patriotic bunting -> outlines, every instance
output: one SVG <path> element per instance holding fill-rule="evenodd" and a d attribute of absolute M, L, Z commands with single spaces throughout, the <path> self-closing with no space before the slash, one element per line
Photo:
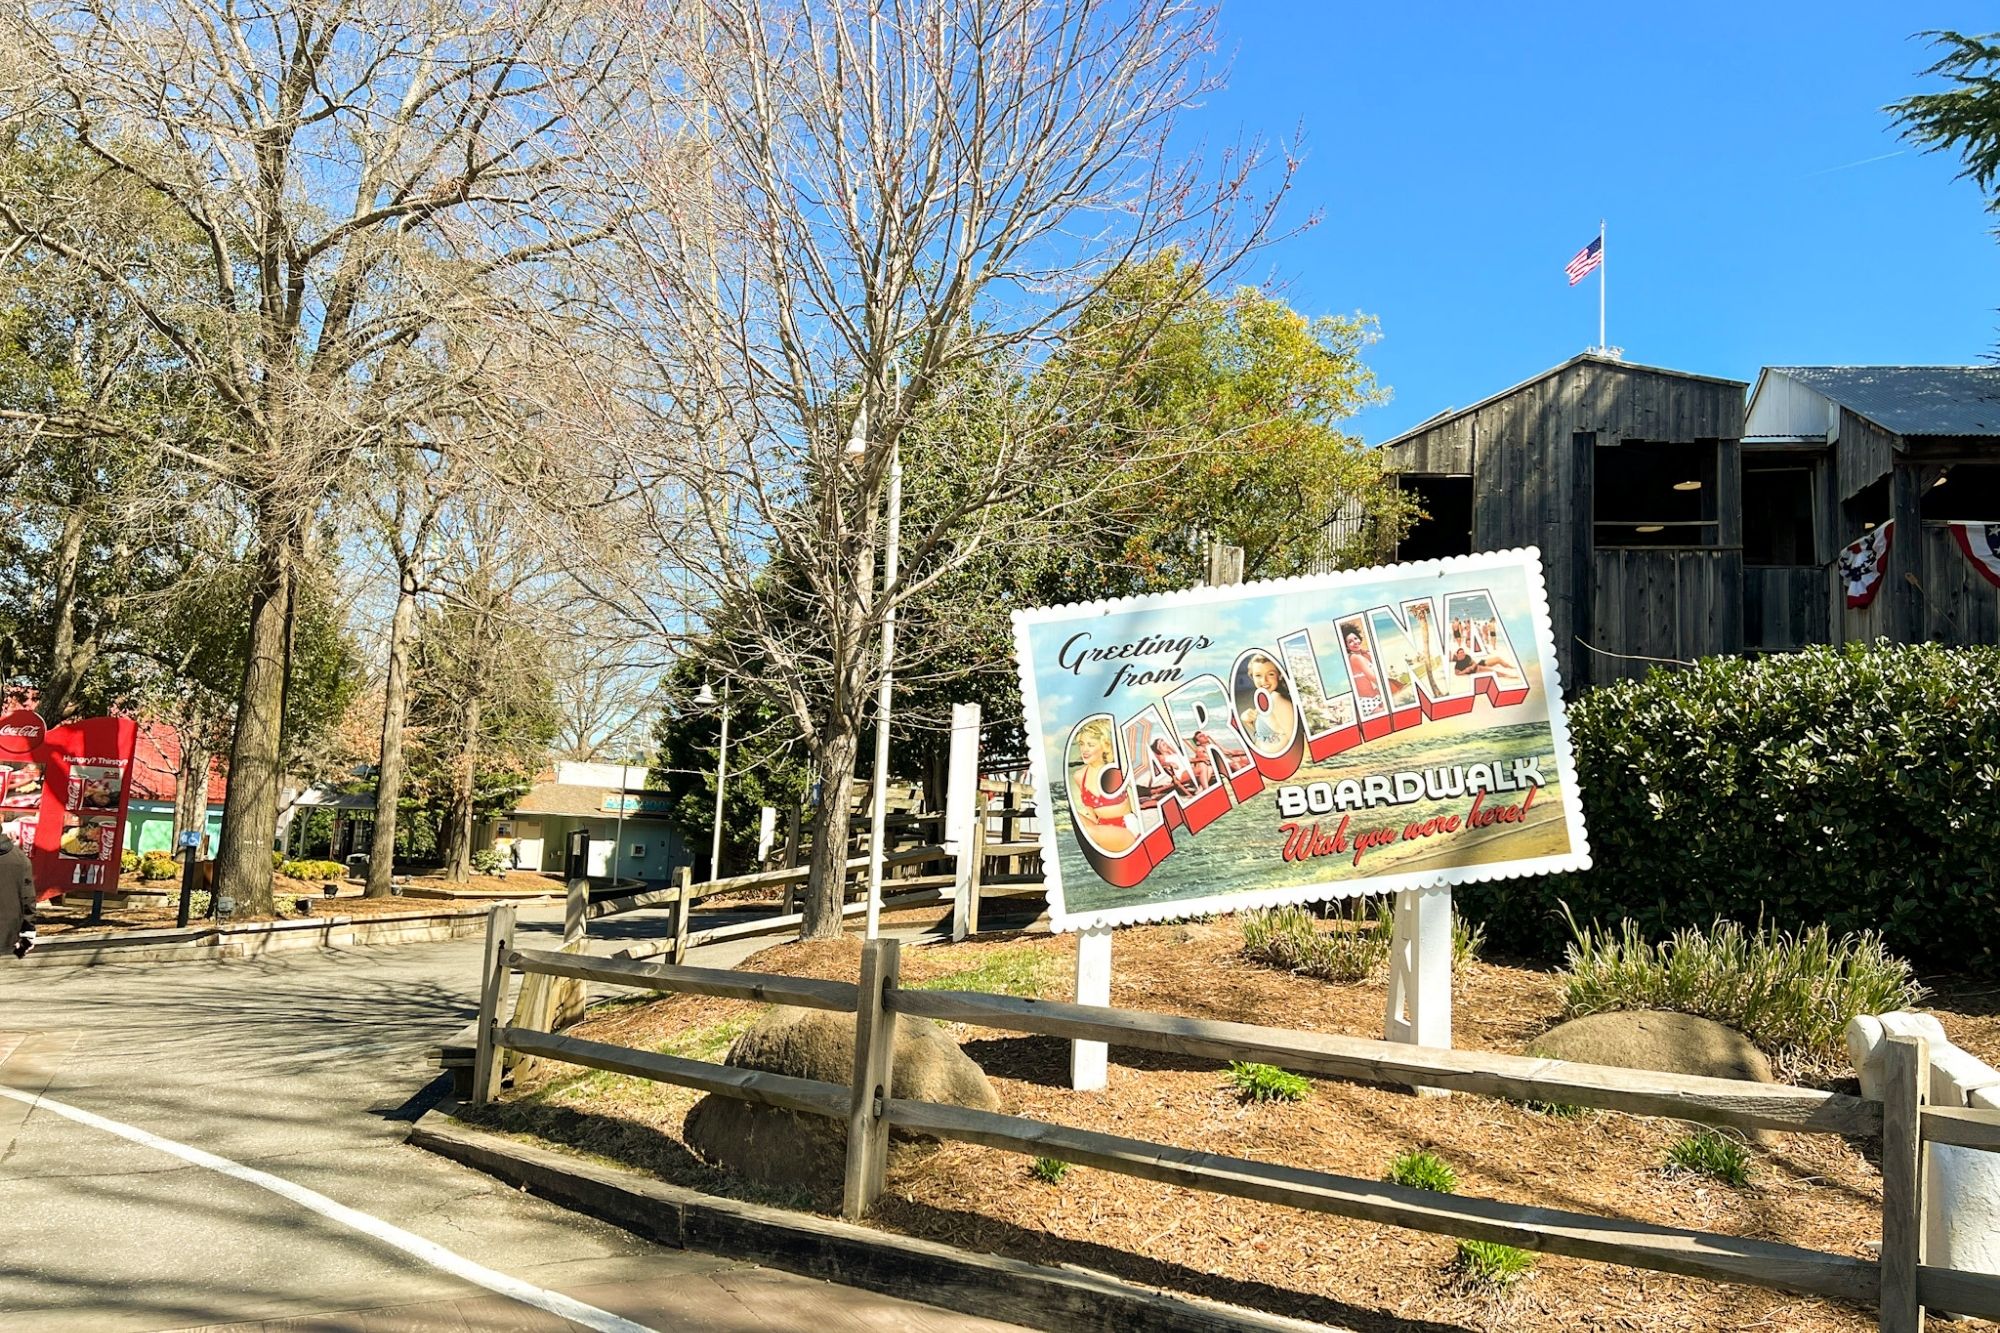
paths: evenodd
<path fill-rule="evenodd" d="M 2000 523 L 1961 521 L 1948 524 L 1956 544 L 1978 572 L 1991 584 L 2000 587 Z"/>
<path fill-rule="evenodd" d="M 1842 550 L 1838 558 L 1838 568 L 1846 593 L 1846 605 L 1853 610 L 1869 606 L 1876 596 L 1892 543 L 1893 520 L 1882 524 Z"/>

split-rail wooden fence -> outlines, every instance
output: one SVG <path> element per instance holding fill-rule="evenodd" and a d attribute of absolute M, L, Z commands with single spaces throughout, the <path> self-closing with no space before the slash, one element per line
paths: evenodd
<path fill-rule="evenodd" d="M 901 989 L 897 940 L 867 942 L 858 984 L 515 948 L 511 907 L 495 908 L 487 942 L 473 1092 L 474 1104 L 499 1097 L 503 1050 L 651 1080 L 848 1123 L 843 1213 L 852 1220 L 866 1216 L 882 1191 L 891 1127 L 1220 1194 L 1545 1252 L 1849 1302 L 1878 1309 L 1881 1331 L 1921 1333 L 1928 1308 L 1977 1317 L 2000 1317 L 2000 1276 L 1933 1267 L 1924 1259 L 1924 1149 L 1931 1142 L 2000 1152 L 2000 1112 L 1928 1107 L 1929 1053 L 1921 1038 L 1891 1038 L 1881 1101 L 1819 1090 L 1410 1045 L 1150 1012 L 956 991 Z M 1262 1062 L 1317 1076 L 1654 1115 L 1727 1127 L 1881 1140 L 1883 1219 L 1879 1260 L 1632 1220 L 1416 1190 L 1387 1183 L 1202 1152 L 1003 1114 L 891 1097 L 895 1027 L 902 1015 L 1226 1061 Z M 855 1073 L 847 1086 L 632 1049 L 499 1022 L 510 976 L 513 971 L 646 990 L 710 995 L 856 1015 Z"/>

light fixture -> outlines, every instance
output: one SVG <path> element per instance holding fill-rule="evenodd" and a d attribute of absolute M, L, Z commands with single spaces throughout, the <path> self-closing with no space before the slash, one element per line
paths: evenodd
<path fill-rule="evenodd" d="M 1672 489 L 1679 492 L 1699 491 L 1702 487 L 1702 483 L 1697 479 L 1691 479 L 1673 484 Z"/>
<path fill-rule="evenodd" d="M 701 689 L 694 699 L 694 703 L 705 706 L 713 705 L 716 701 L 714 693 L 709 682 L 705 679 Z"/>
<path fill-rule="evenodd" d="M 1635 531 L 1641 534 L 1646 534 L 1657 533 L 1663 531 L 1664 524 L 1645 524 L 1636 526 Z"/>
<path fill-rule="evenodd" d="M 1933 489 L 1944 486 L 1948 478 L 1948 474 L 1942 472 L 1933 483 Z"/>
<path fill-rule="evenodd" d="M 1864 530 L 1873 530 L 1877 525 L 1873 521 L 1864 523 Z"/>

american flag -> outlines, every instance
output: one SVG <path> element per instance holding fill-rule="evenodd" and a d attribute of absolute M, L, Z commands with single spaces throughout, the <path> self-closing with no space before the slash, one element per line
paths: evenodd
<path fill-rule="evenodd" d="M 1570 285 L 1574 285 L 1598 267 L 1602 261 L 1602 236 L 1593 239 L 1568 262 L 1566 270 Z"/>

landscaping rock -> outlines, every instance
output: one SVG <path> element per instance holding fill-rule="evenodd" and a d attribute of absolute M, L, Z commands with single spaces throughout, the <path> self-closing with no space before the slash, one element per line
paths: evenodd
<path fill-rule="evenodd" d="M 1561 1024 L 1536 1038 L 1525 1052 L 1530 1056 L 1617 1067 L 1771 1083 L 1776 1081 L 1765 1055 L 1743 1034 L 1719 1022 L 1676 1012 L 1642 1010 L 1593 1014 Z"/>
<path fill-rule="evenodd" d="M 702 1157 L 760 1185 L 821 1191 L 838 1188 L 846 1153 L 846 1123 L 711 1095 L 691 1107 L 682 1130 L 685 1143 Z M 854 1017 L 813 1010 L 779 1009 L 738 1037 L 724 1064 L 846 1085 L 853 1073 Z M 983 1072 L 937 1024 L 922 1018 L 899 1018 L 892 1071 L 892 1097 L 998 1111 L 1000 1100 Z M 919 1138 L 897 1130 L 892 1136 L 891 1160 Z"/>

